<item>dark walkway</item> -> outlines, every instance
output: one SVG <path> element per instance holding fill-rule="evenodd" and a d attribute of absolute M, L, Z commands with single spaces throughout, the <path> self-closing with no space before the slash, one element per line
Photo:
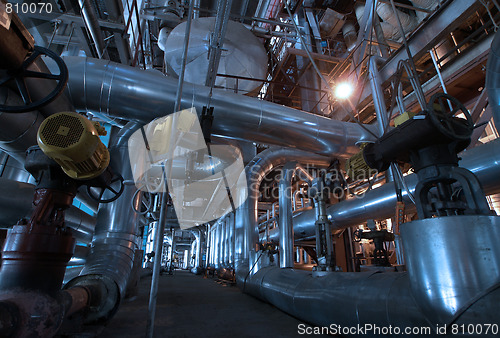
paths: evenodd
<path fill-rule="evenodd" d="M 174 276 L 164 275 L 160 277 L 156 316 L 155 337 L 298 337 L 298 326 L 301 322 L 270 305 L 262 302 L 251 296 L 244 294 L 235 286 L 223 286 L 210 279 L 204 279 L 200 276 L 196 276 L 186 271 L 176 271 Z M 123 304 L 115 317 L 99 337 L 144 337 L 146 328 L 150 282 L 151 277 L 141 280 L 139 294 L 136 300 Z"/>

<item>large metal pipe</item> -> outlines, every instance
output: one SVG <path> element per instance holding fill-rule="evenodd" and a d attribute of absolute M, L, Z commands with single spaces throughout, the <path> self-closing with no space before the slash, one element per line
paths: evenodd
<path fill-rule="evenodd" d="M 31 146 L 36 144 L 37 131 L 44 118 L 39 112 L 34 111 L 19 114 L 7 113 L 0 113 L 0 149 L 7 153 L 23 164 L 26 156 L 26 150 Z M 0 103 L 8 105 L 21 105 L 23 104 L 19 97 L 13 92 L 5 88 L 0 88 Z"/>
<path fill-rule="evenodd" d="M 26 155 L 26 149 L 37 144 L 37 135 L 38 129 L 45 117 L 38 111 L 32 111 L 18 114 L 10 113 L 0 113 L 0 149 L 17 160 L 19 163 L 24 164 Z M 45 115 L 49 115 L 61 111 L 72 111 L 73 109 L 64 92 L 58 99 L 44 108 Z M 15 93 L 5 88 L 0 88 L 0 103 L 11 105 L 23 105 L 23 103 Z M 77 198 L 79 200 L 94 211 L 97 211 L 97 202 L 90 200 L 86 193 L 78 193 Z M 47 83 L 28 82 L 28 86 L 31 83 L 30 92 L 34 90 L 43 92 L 47 87 Z M 34 69 L 46 69 L 44 73 L 50 73 L 43 62 L 39 61 Z M 35 98 L 43 94 L 33 93 Z M 39 85 L 32 89 L 37 84 Z"/>
<path fill-rule="evenodd" d="M 284 165 L 279 183 L 279 218 L 278 222 L 279 226 L 279 252 L 280 268 L 294 268 L 293 255 L 294 237 L 293 232 L 292 192 L 292 179 L 297 166 L 297 162 L 290 162 Z"/>
<path fill-rule="evenodd" d="M 235 214 L 233 211 L 230 216 L 231 223 L 230 224 L 230 265 L 234 270 L 235 244 Z"/>
<path fill-rule="evenodd" d="M 34 177 L 27 171 L 25 169 L 23 164 L 11 156 L 6 153 L 0 152 L 0 177 L 20 182 L 30 183 L 34 183 L 35 181 Z"/>
<path fill-rule="evenodd" d="M 489 99 L 489 104 L 491 105 L 493 117 L 495 124 L 496 129 L 500 131 L 500 34 L 495 34 L 491 47 L 487 63 L 486 82 L 486 88 L 488 93 Z"/>
<path fill-rule="evenodd" d="M 384 37 L 388 39 L 396 40 L 400 38 L 399 29 L 385 21 L 384 22 L 380 22 Z M 360 25 L 362 24 L 362 21 L 365 10 L 365 6 L 360 4 L 359 4 L 355 6 L 355 12 L 357 20 Z M 354 45 L 350 48 L 354 48 L 356 43 L 356 38 L 354 38 Z"/>
<path fill-rule="evenodd" d="M 225 217 L 223 217 L 222 220 L 219 225 L 220 229 L 220 250 L 219 263 L 219 267 L 225 267 L 225 259 L 226 235 L 225 221 Z"/>
<path fill-rule="evenodd" d="M 436 0 L 411 0 L 412 4 L 417 7 L 430 11 L 435 9 L 440 3 L 440 1 Z M 421 21 L 430 13 L 428 13 L 424 11 L 416 11 L 416 15 L 419 21 Z"/>
<path fill-rule="evenodd" d="M 355 327 L 359 324 L 373 323 L 379 326 L 389 327 L 389 325 L 403 327 L 430 326 L 430 324 L 421 313 L 415 301 L 411 295 L 409 279 L 407 273 L 374 273 L 370 272 L 354 273 L 330 273 L 322 277 L 312 277 L 311 273 L 307 271 L 272 267 L 264 267 L 246 280 L 245 292 L 272 304 L 278 308 L 306 322 L 320 326 L 340 325 L 342 327 Z"/>
<path fill-rule="evenodd" d="M 262 268 L 244 280 L 245 291 L 306 322 L 336 330 L 347 327 L 349 331 L 328 331 L 334 335 L 349 335 L 364 334 L 377 336 L 382 335 L 416 334 L 406 329 L 427 327 L 427 335 L 437 335 L 437 325 L 491 323 L 498 326 L 500 318 L 494 314 L 500 300 L 500 248 L 496 240 L 500 235 L 500 218 L 495 216 L 483 216 L 471 215 L 433 218 L 406 223 L 401 227 L 404 244 L 409 249 L 405 253 L 409 273 L 332 273 L 319 277 L 312 276 L 309 272 L 271 267 Z M 373 332 L 374 327 L 392 328 L 392 332 Z"/>
<path fill-rule="evenodd" d="M 354 145 L 359 141 L 372 140 L 372 136 L 356 124 L 334 120 L 265 101 L 220 90 L 214 89 L 210 105 L 215 106 L 212 134 L 262 143 L 292 147 L 329 156 L 348 156 L 357 153 L 359 149 Z M 70 73 L 68 88 L 74 104 L 77 110 L 92 111 L 126 119 L 146 122 L 174 111 L 174 105 L 177 81 L 158 72 L 145 71 L 103 60 L 67 57 L 65 61 Z M 186 85 L 183 90 L 182 107 L 195 107 L 200 114 L 211 89 L 203 86 Z"/>
<path fill-rule="evenodd" d="M 225 254 L 224 261 L 224 267 L 228 268 L 229 266 L 230 268 L 230 215 L 226 215 L 225 220 L 223 223 L 225 230 L 224 251 L 224 256 Z"/>
<path fill-rule="evenodd" d="M 197 236 L 196 256 L 195 257 L 195 267 L 198 269 L 202 269 L 202 260 L 204 240 L 204 232 L 202 229 L 198 229 Z"/>
<path fill-rule="evenodd" d="M 429 336 L 436 335 L 435 331 L 439 322 L 441 328 L 445 324 L 434 319 L 428 319 L 417 304 L 411 292 L 410 279 L 408 273 L 381 273 L 377 272 L 355 273 L 331 273 L 322 277 L 312 277 L 310 272 L 299 270 L 265 267 L 247 279 L 245 291 L 306 322 L 319 326 L 332 328 L 331 333 L 343 336 L 367 333 L 368 336 L 389 336 L 389 334 L 375 333 L 374 328 L 392 328 L 392 333 L 397 330 L 403 334 L 407 328 L 427 328 Z M 484 296 L 471 303 L 470 307 L 462 311 L 454 322 L 459 324 L 482 323 L 498 324 L 500 318 L 495 314 L 500 297 L 500 287 L 485 291 Z"/>
<path fill-rule="evenodd" d="M 213 236 L 214 236 L 213 226 L 211 225 L 208 226 L 207 235 L 208 239 L 207 246 L 207 252 L 208 250 L 207 258 L 207 262 L 206 266 L 212 266 L 213 264 L 213 254 L 214 240 Z"/>
<path fill-rule="evenodd" d="M 449 323 L 466 311 L 473 303 L 487 295 L 489 290 L 500 287 L 500 246 L 497 241 L 500 236 L 500 216 L 466 215 L 422 219 L 401 225 L 401 233 L 407 266 L 411 281 L 412 292 L 418 305 L 427 316 L 436 322 Z M 485 313 L 491 310 L 488 298 L 483 304 Z M 481 314 L 477 320 L 487 320 Z M 499 317 L 494 322 L 500 322 Z"/>
<path fill-rule="evenodd" d="M 215 225 L 215 235 L 216 233 L 215 240 L 215 259 L 214 263 L 216 269 L 220 267 L 221 253 L 222 240 L 221 239 L 221 224 L 219 220 Z"/>
<path fill-rule="evenodd" d="M 395 207 L 397 200 L 394 184 L 391 182 L 368 192 L 362 197 L 353 198 L 330 206 L 327 210 L 328 217 L 332 222 L 332 229 L 340 229 L 361 224 L 368 219 L 386 219 L 394 216 Z M 500 153 L 498 150 L 500 146 L 500 138 L 485 144 L 471 149 L 461 154 L 460 166 L 464 167 L 472 171 L 476 175 L 483 186 L 486 196 L 500 192 Z M 294 217 L 293 221 L 295 238 L 307 237 L 311 237 L 315 235 L 315 217 L 314 210 L 310 210 L 302 213 Z M 413 193 L 417 182 L 417 177 L 414 173 L 405 177 L 405 181 L 410 191 Z M 403 198 L 408 212 L 412 212 L 415 210 L 405 190 L 403 190 Z M 269 238 L 278 242 L 279 236 L 278 230 L 274 229 L 270 231 Z"/>
<path fill-rule="evenodd" d="M 380 16 L 383 21 L 395 27 L 399 27 L 398 19 L 396 15 L 398 16 L 402 26 L 405 34 L 409 32 L 415 28 L 418 24 L 416 18 L 399 10 L 396 9 L 396 14 L 390 4 L 379 2 L 378 1 L 376 10 L 378 15 Z"/>
<path fill-rule="evenodd" d="M 235 267 L 237 279 L 241 287 L 243 281 L 247 275 L 250 268 L 250 255 L 254 253 L 255 249 L 254 245 L 258 242 L 258 211 L 259 187 L 262 181 L 267 174 L 274 169 L 290 161 L 299 161 L 305 164 L 311 164 L 317 166 L 328 166 L 330 162 L 329 158 L 289 148 L 269 148 L 256 156 L 245 168 L 248 187 L 248 197 L 240 206 L 236 211 L 235 228 Z"/>
<path fill-rule="evenodd" d="M 139 238 L 137 233 L 139 221 L 139 215 L 131 208 L 130 203 L 136 191 L 136 187 L 131 183 L 133 179 L 128 156 L 127 142 L 129 137 L 140 126 L 134 123 L 129 123 L 113 138 L 113 142 L 110 146 L 110 151 L 112 162 L 111 166 L 122 175 L 126 182 L 123 194 L 115 201 L 104 205 L 99 209 L 96 228 L 92 243 L 92 247 L 85 266 L 80 275 L 68 283 L 73 286 L 99 283 L 104 283 L 108 292 L 107 300 L 103 306 L 90 316 L 95 320 L 105 320 L 114 313 L 120 301 L 124 297 L 128 279 L 133 266 L 135 249 L 139 246 Z M 136 203 L 139 203 L 140 199 L 135 199 Z M 136 209 L 140 206 L 136 205 Z"/>

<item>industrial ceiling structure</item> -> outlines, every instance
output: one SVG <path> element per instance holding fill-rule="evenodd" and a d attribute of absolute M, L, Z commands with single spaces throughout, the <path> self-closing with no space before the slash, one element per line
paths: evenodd
<path fill-rule="evenodd" d="M 141 275 L 152 270 L 150 313 L 146 336 L 152 337 L 160 270 L 184 269 L 234 282 L 241 290 L 311 325 L 352 327 L 368 323 L 395 327 L 492 324 L 488 337 L 498 333 L 500 292 L 500 143 L 497 139 L 500 119 L 500 4 L 495 0 L 49 0 L 0 0 L 0 214 L 3 248 L 0 275 L 0 337 L 98 336 L 134 290 Z"/>

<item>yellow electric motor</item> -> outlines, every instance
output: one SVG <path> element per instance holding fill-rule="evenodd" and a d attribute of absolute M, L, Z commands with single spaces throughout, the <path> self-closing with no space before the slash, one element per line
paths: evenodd
<path fill-rule="evenodd" d="M 43 121 L 39 129 L 37 138 L 38 144 L 44 153 L 58 163 L 62 168 L 66 174 L 72 178 L 84 180 L 94 178 L 98 176 L 106 169 L 109 164 L 110 158 L 109 152 L 105 145 L 100 140 L 99 135 L 106 135 L 105 129 L 96 122 L 92 122 L 82 115 L 72 112 L 63 112 L 52 115 Z"/>
<path fill-rule="evenodd" d="M 363 154 L 363 150 L 367 143 L 363 143 L 360 147 L 361 151 L 346 160 L 345 169 L 348 176 L 353 180 L 370 178 L 373 173 L 371 168 L 365 162 Z"/>

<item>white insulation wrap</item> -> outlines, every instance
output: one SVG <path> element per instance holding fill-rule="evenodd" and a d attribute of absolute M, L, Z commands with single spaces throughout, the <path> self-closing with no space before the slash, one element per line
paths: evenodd
<path fill-rule="evenodd" d="M 257 37 L 241 24 L 233 21 L 229 21 L 221 58 L 218 70 L 218 74 L 230 75 L 260 79 L 264 79 L 267 72 L 267 54 L 262 44 Z M 192 21 L 191 33 L 190 37 L 185 76 L 185 81 L 192 83 L 204 85 L 208 69 L 210 39 L 215 23 L 215 17 L 203 17 Z M 165 47 L 165 59 L 178 75 L 181 65 L 186 23 L 184 22 L 175 27 L 168 37 Z M 234 91 L 237 83 L 238 93 L 245 94 L 259 87 L 263 83 L 258 81 L 240 80 L 218 76 L 214 85 Z"/>

